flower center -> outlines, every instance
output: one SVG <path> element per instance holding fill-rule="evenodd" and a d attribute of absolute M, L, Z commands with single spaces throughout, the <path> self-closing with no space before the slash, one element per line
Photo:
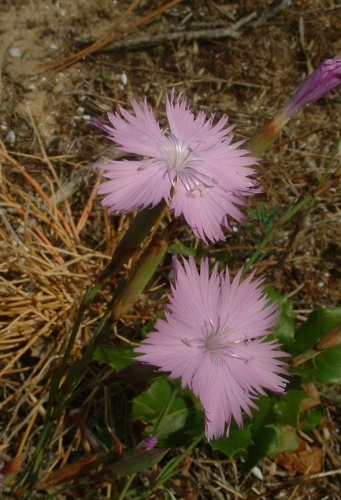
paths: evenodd
<path fill-rule="evenodd" d="M 208 352 L 211 356 L 213 363 L 219 365 L 223 362 L 223 358 L 227 356 L 247 362 L 252 358 L 238 355 L 238 344 L 244 343 L 244 346 L 247 342 L 247 339 L 235 340 L 230 340 L 229 338 L 232 332 L 227 328 L 221 328 L 219 324 L 216 328 L 213 324 L 212 320 L 208 320 L 210 321 L 204 325 L 202 332 L 203 337 L 200 343 L 202 349 Z"/>
<path fill-rule="evenodd" d="M 198 191 L 202 197 L 205 193 L 206 188 L 210 188 L 219 183 L 216 180 L 203 172 L 203 162 L 193 149 L 182 143 L 174 134 L 170 133 L 167 137 L 167 144 L 162 145 L 161 153 L 162 159 L 166 165 L 166 172 L 173 187 L 176 188 L 176 181 L 181 182 L 185 189 L 188 196 L 195 197 L 195 191 Z"/>

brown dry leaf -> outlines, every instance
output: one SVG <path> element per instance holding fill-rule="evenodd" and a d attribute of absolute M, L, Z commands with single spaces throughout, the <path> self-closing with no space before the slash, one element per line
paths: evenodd
<path fill-rule="evenodd" d="M 333 348 L 338 346 L 341 345 L 341 327 L 337 327 L 329 332 L 329 334 L 324 337 L 317 343 L 316 348 L 319 350 L 325 350 Z"/>
<path fill-rule="evenodd" d="M 308 447 L 307 443 L 302 439 L 300 439 L 299 448 L 296 452 L 289 452 L 280 454 L 276 457 L 275 461 L 277 465 L 282 467 L 288 471 L 293 473 L 306 474 L 320 473 L 323 467 L 323 454 L 322 449 L 316 446 Z"/>
<path fill-rule="evenodd" d="M 302 414 L 309 409 L 320 405 L 321 403 L 320 396 L 319 398 L 319 393 L 316 387 L 313 383 L 309 383 L 311 384 L 302 384 L 302 386 L 308 397 L 302 402 L 301 407 L 301 412 Z"/>

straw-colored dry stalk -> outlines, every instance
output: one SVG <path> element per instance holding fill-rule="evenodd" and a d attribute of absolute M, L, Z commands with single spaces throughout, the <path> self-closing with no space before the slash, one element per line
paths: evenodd
<path fill-rule="evenodd" d="M 1 168 L 0 211 L 0 365 L 1 395 L 0 402 L 1 418 L 6 424 L 2 429 L 0 440 L 3 446 L 13 445 L 17 454 L 19 442 L 22 451 L 38 416 L 44 417 L 46 401 L 51 380 L 65 348 L 79 303 L 86 288 L 108 261 L 108 256 L 89 247 L 89 231 L 82 231 L 89 219 L 94 199 L 96 186 L 91 187 L 80 197 L 81 203 L 74 208 L 69 186 L 65 193 L 56 173 L 55 161 L 47 157 L 44 150 L 41 157 L 33 158 L 11 154 L 1 144 L 0 155 Z M 73 356 L 78 357 L 91 332 L 90 327 L 103 310 L 105 301 L 99 299 L 85 319 L 80 329 Z M 100 227 L 107 227 L 107 235 L 98 235 L 98 242 L 110 234 L 109 224 L 105 220 Z M 30 175 L 28 166 L 34 170 L 35 174 Z"/>

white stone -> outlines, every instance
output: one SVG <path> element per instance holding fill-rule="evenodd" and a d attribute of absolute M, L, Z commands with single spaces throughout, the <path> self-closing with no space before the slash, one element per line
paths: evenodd
<path fill-rule="evenodd" d="M 9 131 L 6 135 L 6 141 L 11 144 L 15 143 L 16 139 L 16 135 L 15 135 L 14 131 L 10 130 L 12 131 Z"/>
<path fill-rule="evenodd" d="M 8 52 L 9 52 L 9 55 L 13 58 L 20 58 L 22 57 L 22 53 L 21 49 L 15 47 L 11 47 Z"/>

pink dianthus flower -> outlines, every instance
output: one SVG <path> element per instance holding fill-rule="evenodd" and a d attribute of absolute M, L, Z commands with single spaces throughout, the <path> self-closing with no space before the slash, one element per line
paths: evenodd
<path fill-rule="evenodd" d="M 254 401 L 258 395 L 264 395 L 266 389 L 280 394 L 285 392 L 286 380 L 286 363 L 281 359 L 290 355 L 279 350 L 280 345 L 274 340 L 267 340 L 270 330 L 274 325 L 279 313 L 277 307 L 268 301 L 261 286 L 262 279 L 253 280 L 254 273 L 241 282 L 241 270 L 232 281 L 228 269 L 219 273 L 216 264 L 210 276 L 208 259 L 202 259 L 199 273 L 196 267 L 194 259 L 190 257 L 190 261 L 183 260 L 183 266 L 175 259 L 175 283 L 172 287 L 172 294 L 169 298 L 170 304 L 164 319 L 158 319 L 154 329 L 135 351 L 139 354 L 137 361 L 158 367 L 159 371 L 170 372 L 170 378 L 181 378 L 182 388 L 189 387 L 200 400 L 205 413 L 205 432 L 208 440 L 216 439 L 228 433 L 232 417 L 241 428 L 243 424 L 243 411 L 251 418 L 251 409 L 257 408 Z"/>
<path fill-rule="evenodd" d="M 283 111 L 288 117 L 292 117 L 302 109 L 306 105 L 314 102 L 321 98 L 326 94 L 341 85 L 341 57 L 331 59 L 327 59 L 312 73 L 300 87 L 285 107 Z"/>
<path fill-rule="evenodd" d="M 110 212 L 123 213 L 157 205 L 161 200 L 165 200 L 170 209 L 174 210 L 175 217 L 182 215 L 197 237 L 212 242 L 225 239 L 223 228 L 230 229 L 228 216 L 242 222 L 244 217 L 239 207 L 246 204 L 243 198 L 261 191 L 252 177 L 256 173 L 251 166 L 256 164 L 258 160 L 249 156 L 249 151 L 241 148 L 243 141 L 233 143 L 232 126 L 225 128 L 229 118 L 223 117 L 214 124 L 214 114 L 208 119 L 202 111 L 195 117 L 188 107 L 186 100 L 180 97 L 175 100 L 174 91 L 166 100 L 166 108 L 168 127 L 162 130 L 146 100 L 141 107 L 132 99 L 133 114 L 119 106 L 119 113 L 107 114 L 111 125 L 104 125 L 94 118 L 91 123 L 108 134 L 108 138 L 117 144 L 118 149 L 130 154 L 136 155 L 140 158 L 120 161 L 108 160 L 96 165 L 105 171 L 104 176 L 108 179 L 98 188 L 98 194 L 105 195 L 102 203 Z"/>

